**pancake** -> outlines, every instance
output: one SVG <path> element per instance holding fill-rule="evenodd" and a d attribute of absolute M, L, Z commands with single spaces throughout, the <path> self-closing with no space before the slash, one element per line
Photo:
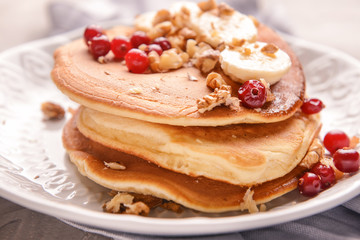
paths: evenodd
<path fill-rule="evenodd" d="M 142 158 L 169 170 L 192 176 L 204 176 L 209 178 L 234 184 L 250 186 L 278 178 L 290 172 L 304 157 L 313 139 L 317 136 L 321 126 L 318 115 L 305 115 L 298 112 L 291 118 L 281 122 L 264 124 L 243 124 L 215 127 L 188 127 L 174 126 L 147 122 L 130 118 L 126 118 L 104 113 L 81 106 L 78 116 L 77 125 L 81 133 L 92 140 L 100 143 L 110 148 L 116 149 Z"/>
<path fill-rule="evenodd" d="M 258 27 L 258 41 L 273 43 L 288 54 L 292 62 L 291 70 L 281 78 L 279 82 L 271 86 L 271 90 L 275 97 L 273 101 L 267 103 L 260 109 L 248 109 L 241 106 L 239 111 L 235 111 L 223 106 L 217 107 L 211 111 L 200 114 L 197 110 L 196 100 L 212 92 L 206 85 L 205 77 L 195 67 L 185 67 L 165 73 L 135 74 L 130 73 L 124 64 L 110 59 L 107 63 L 101 64 L 93 59 L 83 39 L 76 40 L 56 50 L 54 55 L 55 63 L 51 76 L 54 82 L 61 91 L 72 99 L 80 104 L 99 111 L 121 116 L 152 122 L 172 125 L 189 126 L 220 126 L 241 123 L 264 123 L 281 121 L 290 117 L 298 110 L 303 101 L 305 89 L 305 79 L 301 65 L 294 53 L 286 43 L 273 31 L 260 23 Z M 130 35 L 134 30 L 129 27 L 118 27 L 106 32 L 109 37 L 117 35 Z M 241 85 L 232 81 L 219 70 L 228 84 L 232 86 L 233 91 L 232 95 L 237 96 L 237 90 Z M 188 75 L 196 77 L 199 81 L 190 81 Z M 133 89 L 141 90 L 134 94 Z"/>
<path fill-rule="evenodd" d="M 76 117 L 73 117 L 66 125 L 63 132 L 63 142 L 72 162 L 76 165 L 81 174 L 101 185 L 110 189 L 150 195 L 167 200 L 171 200 L 189 208 L 205 212 L 222 212 L 234 210 L 244 210 L 243 199 L 245 194 L 249 188 L 243 186 L 235 185 L 209 179 L 205 177 L 193 177 L 167 170 L 147 161 L 135 156 L 131 155 L 109 148 L 87 138 L 78 131 L 76 124 Z M 306 166 L 298 165 L 291 171 L 282 177 L 252 187 L 250 191 L 254 191 L 253 200 L 258 204 L 267 202 L 284 194 L 296 188 L 299 176 L 306 170 Z M 116 162 L 126 167 L 122 170 L 116 170 L 106 167 L 103 162 Z"/>

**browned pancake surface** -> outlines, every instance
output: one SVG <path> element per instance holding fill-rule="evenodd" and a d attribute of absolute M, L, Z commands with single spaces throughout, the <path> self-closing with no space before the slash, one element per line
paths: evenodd
<path fill-rule="evenodd" d="M 183 68 L 165 73 L 131 74 L 124 64 L 113 60 L 109 57 L 109 62 L 101 64 L 93 59 L 82 38 L 70 43 L 58 49 L 54 54 L 55 64 L 52 74 L 52 78 L 58 88 L 75 101 L 90 108 L 117 115 L 172 125 L 195 126 L 212 126 L 242 123 L 274 122 L 288 118 L 301 106 L 304 95 L 305 87 L 305 80 L 300 63 L 288 45 L 274 32 L 265 26 L 261 24 L 258 29 L 259 35 L 257 40 L 276 44 L 281 49 L 288 53 L 292 62 L 292 66 L 289 72 L 277 83 L 271 87 L 276 99 L 263 107 L 260 112 L 242 107 L 238 113 L 226 107 L 218 107 L 202 114 L 197 111 L 196 100 L 210 93 L 211 89 L 207 88 L 205 77 L 194 67 Z M 133 29 L 128 27 L 119 27 L 110 31 L 108 35 L 130 35 Z M 225 80 L 232 86 L 233 96 L 237 96 L 237 90 L 240 85 L 232 81 L 224 75 Z M 188 80 L 188 74 L 199 79 L 197 82 Z M 140 89 L 140 93 L 136 94 L 132 93 L 133 88 Z"/>
<path fill-rule="evenodd" d="M 177 202 L 187 207 L 207 212 L 219 212 L 240 209 L 240 204 L 243 200 L 244 195 L 248 188 L 217 181 L 202 177 L 191 177 L 186 175 L 173 172 L 159 167 L 140 158 L 111 149 L 95 142 L 85 137 L 77 130 L 74 117 L 66 126 L 63 133 L 63 142 L 65 147 L 70 155 L 70 159 L 76 164 L 82 174 L 88 177 L 98 183 L 108 188 L 121 191 L 128 191 L 151 195 Z M 306 169 L 298 166 L 288 174 L 280 178 L 259 185 L 252 188 L 255 192 L 253 198 L 258 203 L 267 202 L 296 188 L 297 184 L 297 177 Z M 105 167 L 104 162 L 118 162 L 127 168 L 124 170 L 115 170 Z"/>

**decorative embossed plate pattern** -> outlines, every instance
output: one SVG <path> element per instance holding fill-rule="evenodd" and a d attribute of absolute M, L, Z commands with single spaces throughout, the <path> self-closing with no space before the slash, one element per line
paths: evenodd
<path fill-rule="evenodd" d="M 53 64 L 52 55 L 55 48 L 81 35 L 79 30 L 67 34 L 31 43 L 6 51 L 0 55 L 0 190 L 1 196 L 24 206 L 50 215 L 90 226 L 117 231 L 125 231 L 145 234 L 176 235 L 214 234 L 262 227 L 284 222 L 315 214 L 347 201 L 360 193 L 360 172 L 344 179 L 331 188 L 312 199 L 306 199 L 294 191 L 268 204 L 269 211 L 256 214 L 244 214 L 237 212 L 222 214 L 201 214 L 188 210 L 179 215 L 158 210 L 149 217 L 107 214 L 102 212 L 101 205 L 107 197 L 108 191 L 80 175 L 68 159 L 61 143 L 61 131 L 66 120 L 52 122 L 43 121 L 40 106 L 42 102 L 50 100 L 61 104 L 66 108 L 76 106 L 56 89 L 49 76 Z M 335 128 L 343 129 L 351 135 L 360 134 L 360 98 L 357 97 L 360 90 L 360 62 L 338 51 L 290 37 L 286 37 L 303 63 L 308 85 L 308 95 L 322 99 L 327 107 L 322 113 L 324 125 L 322 133 Z M 66 119 L 70 117 L 68 113 Z"/>

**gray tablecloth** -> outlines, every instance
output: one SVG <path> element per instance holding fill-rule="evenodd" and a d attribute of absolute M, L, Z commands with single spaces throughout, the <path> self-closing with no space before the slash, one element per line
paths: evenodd
<path fill-rule="evenodd" d="M 184 239 L 209 240 L 218 239 L 222 240 L 241 239 L 247 240 L 264 239 L 280 239 L 303 240 L 312 239 L 316 240 L 349 239 L 360 239 L 360 195 L 342 205 L 322 213 L 309 217 L 295 221 L 266 228 L 214 236 L 179 238 L 175 238 L 179 240 Z M 45 239 L 80 239 L 95 240 L 112 239 L 131 240 L 156 239 L 171 239 L 163 237 L 144 236 L 125 233 L 117 233 L 100 230 L 77 225 L 73 227 L 53 217 L 32 211 L 1 198 L 0 199 L 0 239 L 6 240 L 10 240 L 32 239 L 36 240 Z"/>
<path fill-rule="evenodd" d="M 186 238 L 187 239 L 271 239 L 290 239 L 294 240 L 315 239 L 360 239 L 360 195 L 342 205 L 325 212 L 299 220 L 266 228 L 214 236 Z M 106 239 L 166 239 L 166 238 L 137 235 L 104 231 L 74 224 L 70 225 L 58 219 L 29 210 L 0 197 L 0 239 Z M 172 1 L 158 0 L 155 5 L 152 1 L 139 0 L 127 1 L 102 0 L 99 9 L 99 1 L 87 1 L 83 0 L 77 1 L 59 1 L 53 1 L 49 6 L 49 13 L 52 19 L 52 30 L 49 35 L 56 34 L 89 24 L 122 18 L 129 18 L 141 12 L 154 9 L 158 6 L 168 7 Z M 257 2 L 249 0 L 228 0 L 230 4 L 242 12 L 254 15 L 267 24 L 281 31 L 288 32 L 290 28 L 278 13 L 274 12 L 259 14 L 257 10 Z"/>

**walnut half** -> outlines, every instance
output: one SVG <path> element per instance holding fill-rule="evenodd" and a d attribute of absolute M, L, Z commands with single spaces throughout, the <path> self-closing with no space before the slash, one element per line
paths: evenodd
<path fill-rule="evenodd" d="M 231 98 L 231 86 L 227 85 L 221 85 L 220 88 L 216 88 L 213 92 L 209 94 L 204 96 L 203 98 L 197 100 L 197 104 L 198 110 L 200 113 L 204 113 L 205 111 L 209 111 L 216 107 L 221 105 L 225 103 L 227 99 Z"/>
<path fill-rule="evenodd" d="M 135 203 L 133 202 L 134 198 L 135 197 L 127 193 L 119 192 L 118 192 L 111 200 L 105 203 L 103 207 L 104 211 L 111 213 L 124 213 L 128 214 L 141 215 L 145 216 L 149 214 L 150 208 L 144 203 L 140 201 Z"/>
<path fill-rule="evenodd" d="M 50 102 L 45 102 L 41 104 L 41 109 L 44 115 L 46 120 L 52 120 L 61 119 L 63 118 L 65 114 L 65 110 L 60 105 Z"/>
<path fill-rule="evenodd" d="M 226 83 L 220 74 L 215 72 L 212 72 L 208 74 L 206 78 L 206 82 L 207 86 L 211 88 L 212 89 L 220 88 L 221 86 L 226 84 Z"/>

